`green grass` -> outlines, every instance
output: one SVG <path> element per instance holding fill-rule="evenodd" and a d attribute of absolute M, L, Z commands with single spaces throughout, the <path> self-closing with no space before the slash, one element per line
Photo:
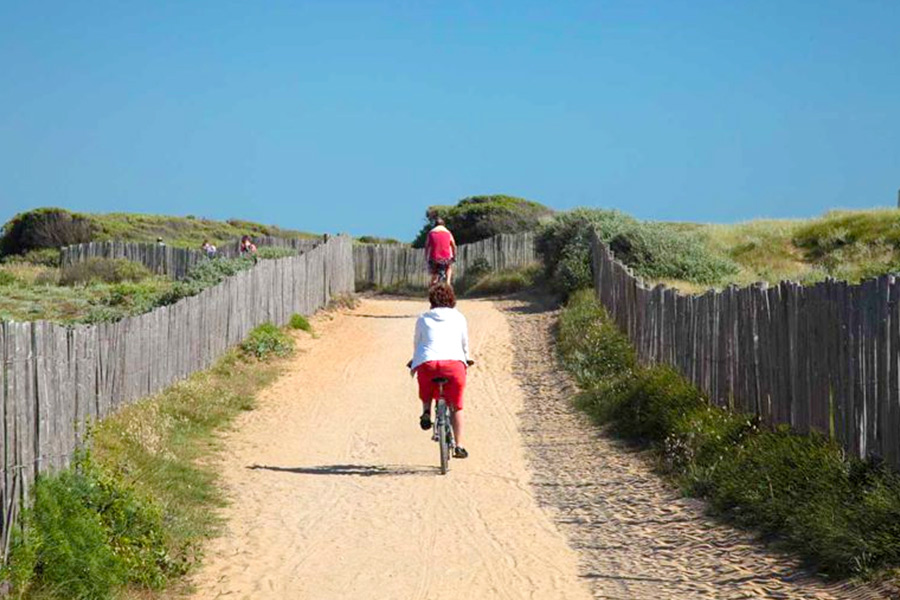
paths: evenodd
<path fill-rule="evenodd" d="M 302 330 L 312 334 L 312 327 L 307 318 L 300 314 L 296 313 L 291 316 L 289 323 L 289 327 L 293 329 Z"/>
<path fill-rule="evenodd" d="M 900 475 L 877 463 L 846 459 L 838 444 L 820 435 L 798 435 L 783 427 L 773 429 L 761 428 L 754 416 L 731 413 L 709 405 L 699 392 L 671 368 L 660 366 L 645 368 L 637 365 L 632 347 L 625 336 L 619 332 L 589 291 L 574 293 L 560 318 L 558 351 L 562 364 L 574 375 L 582 390 L 576 400 L 577 405 L 623 438 L 652 448 L 662 472 L 688 493 L 705 498 L 711 509 L 726 519 L 775 539 L 777 544 L 801 556 L 829 577 L 870 576 L 900 567 Z"/>
<path fill-rule="evenodd" d="M 153 598 L 161 588 L 187 589 L 187 583 L 180 577 L 199 563 L 202 542 L 220 531 L 222 524 L 216 510 L 227 502 L 210 459 L 220 450 L 220 441 L 213 433 L 228 427 L 237 415 L 254 407 L 256 393 L 278 376 L 284 365 L 278 360 L 250 358 L 238 350 L 231 350 L 209 370 L 194 375 L 159 394 L 125 408 L 101 422 L 92 430 L 90 459 L 56 476 L 44 478 L 37 488 L 38 498 L 26 521 L 29 525 L 16 542 L 7 575 L 17 586 L 15 597 L 51 599 L 125 597 Z"/>

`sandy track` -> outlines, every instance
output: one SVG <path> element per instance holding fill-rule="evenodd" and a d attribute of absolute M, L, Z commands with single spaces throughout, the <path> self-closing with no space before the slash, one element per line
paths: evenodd
<path fill-rule="evenodd" d="M 469 320 L 472 350 L 480 365 L 471 372 L 467 394 L 469 460 L 453 462 L 449 476 L 436 474 L 437 447 L 417 425 L 418 406 L 414 384 L 402 367 L 410 355 L 415 315 L 427 307 L 419 300 L 366 300 L 356 311 L 316 323 L 320 338 L 306 341 L 287 373 L 262 395 L 258 410 L 245 414 L 227 435 L 221 470 L 232 503 L 226 511 L 227 532 L 208 546 L 204 568 L 195 576 L 196 598 L 423 599 L 453 598 L 558 599 L 590 598 L 589 588 L 577 572 L 577 556 L 532 496 L 517 416 L 523 406 L 522 392 L 513 377 L 510 332 L 504 316 L 489 302 L 467 302 L 460 305 Z"/>

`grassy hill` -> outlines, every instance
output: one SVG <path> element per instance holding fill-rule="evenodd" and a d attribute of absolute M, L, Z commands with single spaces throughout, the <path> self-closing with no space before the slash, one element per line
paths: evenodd
<path fill-rule="evenodd" d="M 93 214 L 72 212 L 57 208 L 41 208 L 18 214 L 4 225 L 0 242 L 0 255 L 23 254 L 29 251 L 88 241 L 120 240 L 129 241 L 152 242 L 160 237 L 169 245 L 185 247 L 199 247 L 205 238 L 214 243 L 221 243 L 245 235 L 267 235 L 286 238 L 316 238 L 315 234 L 235 219 L 219 221 L 189 215 L 184 217 L 125 213 Z"/>
<path fill-rule="evenodd" d="M 785 279 L 811 283 L 830 277 L 856 282 L 871 277 L 900 270 L 900 209 L 872 209 L 868 210 L 840 210 L 830 211 L 821 217 L 805 220 L 761 220 L 731 225 L 708 225 L 699 227 L 699 232 L 706 237 L 709 248 L 730 258 L 740 267 L 733 281 L 740 284 L 763 280 L 772 283 Z"/>

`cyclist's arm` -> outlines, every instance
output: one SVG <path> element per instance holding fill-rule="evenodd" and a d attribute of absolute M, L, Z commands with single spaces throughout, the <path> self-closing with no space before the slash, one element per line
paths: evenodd
<path fill-rule="evenodd" d="M 468 363 L 469 360 L 469 348 L 467 327 L 467 323 L 464 317 L 462 319 L 462 333 L 461 337 L 462 347 L 465 358 Z"/>
<path fill-rule="evenodd" d="M 407 365 L 411 370 L 413 360 L 415 360 L 416 353 L 420 345 L 425 342 L 424 320 L 420 317 L 416 322 L 414 338 L 413 358 Z"/>
<path fill-rule="evenodd" d="M 450 244 L 452 251 L 452 257 L 455 258 L 457 254 L 457 248 L 455 240 L 451 232 L 450 239 Z"/>

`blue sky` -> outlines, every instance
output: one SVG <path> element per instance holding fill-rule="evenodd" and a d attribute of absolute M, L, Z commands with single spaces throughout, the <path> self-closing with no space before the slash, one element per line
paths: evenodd
<path fill-rule="evenodd" d="M 51 205 L 92 212 L 123 211 L 242 218 L 319 232 L 368 233 L 410 239 L 421 225 L 425 206 L 485 192 L 519 195 L 562 209 L 585 205 L 619 208 L 642 218 L 715 222 L 815 215 L 834 207 L 868 207 L 895 203 L 900 176 L 900 1 L 702 1 L 498 2 L 350 2 L 21 2 L 8 0 L 0 4 L 0 221 L 31 207 Z"/>

